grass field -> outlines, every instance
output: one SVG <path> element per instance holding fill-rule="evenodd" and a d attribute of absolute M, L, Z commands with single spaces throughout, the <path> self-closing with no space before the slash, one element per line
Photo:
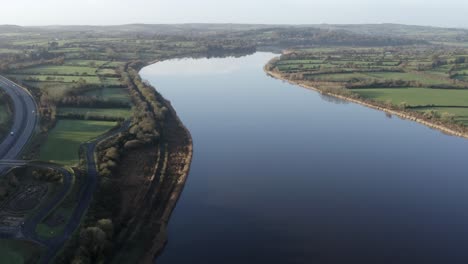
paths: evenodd
<path fill-rule="evenodd" d="M 49 215 L 42 219 L 41 223 L 36 226 L 36 232 L 40 237 L 45 238 L 52 238 L 62 234 L 67 224 L 70 220 L 76 207 L 76 201 L 80 199 L 81 193 L 85 179 L 88 175 L 75 174 L 73 180 L 73 184 L 69 192 L 55 209 L 49 212 Z"/>
<path fill-rule="evenodd" d="M 425 88 L 377 88 L 375 89 L 353 89 L 353 91 L 366 98 L 372 99 L 384 102 L 389 101 L 397 105 L 404 101 L 411 106 L 423 106 L 427 105 L 446 106 L 468 106 L 468 90 L 433 89 Z"/>
<path fill-rule="evenodd" d="M 41 252 L 41 248 L 30 242 L 21 241 L 15 240 L 8 240 L 0 239 L 0 249 L 1 263 L 16 264 L 33 263 L 37 262 L 40 257 Z"/>
<path fill-rule="evenodd" d="M 365 79 L 375 79 L 375 77 L 368 76 L 367 74 L 363 73 L 338 73 L 334 74 L 320 74 L 307 76 L 308 79 L 312 79 L 318 81 L 329 81 L 340 82 L 344 82 L 355 79 L 360 79 L 358 80 Z"/>
<path fill-rule="evenodd" d="M 106 68 L 101 68 L 103 69 L 98 69 L 97 72 L 98 75 L 115 75 L 117 74 L 115 70 L 114 69 Z"/>
<path fill-rule="evenodd" d="M 56 226 L 50 226 L 43 222 L 42 222 L 36 226 L 36 233 L 42 238 L 46 238 L 46 239 L 55 237 L 63 233 L 64 230 L 66 225 L 70 219 L 71 216 L 74 208 L 63 208 L 59 207 L 50 214 L 58 214 L 64 219 L 63 223 Z M 73 198 L 77 199 L 77 196 Z"/>
<path fill-rule="evenodd" d="M 116 100 L 124 102 L 130 102 L 130 98 L 127 89 L 123 88 L 103 88 L 101 89 L 85 92 L 84 95 L 91 96 L 95 96 L 111 100 Z"/>
<path fill-rule="evenodd" d="M 109 61 L 95 60 L 84 60 L 76 59 L 72 59 L 70 60 L 66 60 L 64 63 L 65 66 L 71 66 L 88 67 L 99 67 L 107 63 Z"/>
<path fill-rule="evenodd" d="M 97 71 L 97 67 L 80 66 L 66 66 L 59 65 L 55 66 L 45 65 L 46 66 L 41 66 L 29 68 L 17 71 L 17 73 L 22 74 L 28 74 L 49 75 L 95 75 L 96 71 Z"/>
<path fill-rule="evenodd" d="M 419 82 L 424 85 L 450 84 L 453 82 L 446 76 L 448 78 L 443 78 L 442 76 L 425 72 L 402 72 L 404 73 L 396 72 L 374 72 L 372 73 L 367 73 L 368 76 L 380 79 L 385 79 L 409 81 L 415 81 Z"/>
<path fill-rule="evenodd" d="M 40 155 L 40 160 L 51 161 L 66 165 L 72 165 L 78 163 L 78 153 L 80 144 L 96 137 L 104 133 L 114 127 L 118 123 L 114 122 L 78 120 L 59 120 L 54 128 L 50 132 L 47 141 L 41 146 Z"/>
<path fill-rule="evenodd" d="M 403 103 L 413 107 L 431 105 L 430 107 L 415 108 L 414 110 L 425 112 L 434 111 L 441 115 L 445 113 L 453 115 L 455 121 L 468 126 L 468 90 L 449 90 L 439 89 L 417 88 L 395 88 L 391 89 L 387 88 L 381 88 L 379 89 L 353 89 L 353 91 L 358 93 L 363 97 L 383 102 L 391 102 L 396 105 L 399 105 Z"/>
<path fill-rule="evenodd" d="M 0 126 L 5 126 L 9 119 L 9 112 L 7 104 L 4 102 L 0 101 Z"/>
<path fill-rule="evenodd" d="M 15 74 L 13 75 L 8 75 L 10 76 L 20 80 L 25 80 L 29 82 L 30 78 L 34 78 L 34 81 L 43 82 L 54 82 L 71 83 L 75 83 L 82 79 L 86 81 L 86 83 L 91 84 L 101 84 L 99 77 L 95 76 L 71 76 L 51 75 L 53 74 L 48 75 L 42 74 L 44 75 Z"/>
<path fill-rule="evenodd" d="M 75 113 L 78 114 L 99 115 L 113 117 L 119 117 L 128 118 L 132 116 L 132 112 L 131 109 L 113 108 L 78 108 L 66 107 L 62 107 L 60 108 L 59 109 L 59 114 Z"/>
<path fill-rule="evenodd" d="M 468 55 L 468 51 L 464 50 L 451 51 L 442 48 L 438 50 L 406 47 L 401 49 L 366 49 L 346 48 L 314 49 L 300 50 L 282 55 L 280 60 L 273 66 L 294 80 L 300 79 L 313 82 L 314 87 L 326 89 L 332 85 L 336 88 L 346 89 L 348 86 L 354 92 L 365 98 L 398 106 L 405 106 L 417 111 L 435 113 L 435 118 L 442 117 L 446 120 L 454 120 L 468 126 L 468 75 L 468 65 L 465 61 Z"/>

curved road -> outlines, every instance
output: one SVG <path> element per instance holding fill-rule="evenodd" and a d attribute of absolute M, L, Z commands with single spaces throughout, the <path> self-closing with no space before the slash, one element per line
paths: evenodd
<path fill-rule="evenodd" d="M 61 171 L 64 175 L 64 189 L 57 195 L 33 217 L 25 221 L 24 225 L 21 232 L 24 238 L 37 242 L 47 247 L 47 250 L 41 259 L 41 263 L 49 263 L 78 227 L 90 204 L 98 182 L 98 173 L 94 154 L 97 145 L 100 141 L 118 134 L 128 129 L 130 122 L 126 121 L 117 129 L 109 131 L 84 145 L 87 163 L 87 178 L 80 191 L 80 197 L 70 219 L 61 235 L 50 239 L 43 239 L 39 237 L 35 231 L 37 225 L 61 202 L 68 192 L 71 186 L 72 175 L 62 167 L 53 164 L 47 165 L 42 164 L 38 166 L 52 168 Z M 0 75 L 0 88 L 4 90 L 10 97 L 14 105 L 13 113 L 14 111 L 13 124 L 11 130 L 12 134 L 6 136 L 4 140 L 0 144 L 0 175 L 4 174 L 9 168 L 26 164 L 29 162 L 18 160 L 24 148 L 34 133 L 38 121 L 37 106 L 31 94 L 25 89 L 4 77 Z M 0 237 L 5 236 L 0 233 Z"/>
<path fill-rule="evenodd" d="M 0 86 L 11 99 L 13 103 L 13 124 L 11 128 L 12 135 L 7 135 L 4 140 L 0 144 L 0 160 L 15 160 L 19 158 L 25 146 L 35 131 L 38 119 L 37 112 L 37 106 L 31 94 L 25 89 L 6 78 L 0 75 Z M 8 166 L 0 165 L 0 175 L 4 173 L 8 168 Z"/>
<path fill-rule="evenodd" d="M 47 246 L 47 250 L 41 258 L 41 263 L 50 263 L 59 251 L 79 226 L 83 217 L 87 211 L 92 200 L 93 194 L 95 193 L 98 182 L 98 178 L 99 174 L 97 168 L 95 156 L 95 150 L 97 145 L 103 140 L 107 138 L 112 137 L 128 129 L 130 125 L 130 121 L 126 121 L 117 129 L 111 130 L 106 133 L 83 145 L 85 152 L 87 167 L 87 178 L 85 183 L 81 186 L 80 193 L 80 197 L 70 219 L 66 225 L 64 230 L 61 235 L 47 240 L 41 239 L 30 228 L 39 224 L 49 211 L 43 210 L 41 217 L 36 217 L 31 221 L 29 225 L 27 224 L 29 230 L 25 231 L 33 240 Z"/>

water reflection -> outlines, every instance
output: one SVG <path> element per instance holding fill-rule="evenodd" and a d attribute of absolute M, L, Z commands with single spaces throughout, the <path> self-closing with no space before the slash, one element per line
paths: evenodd
<path fill-rule="evenodd" d="M 233 62 L 238 58 L 232 57 L 227 58 L 220 58 L 184 59 L 180 59 L 172 60 L 164 62 L 165 66 L 152 73 L 153 76 L 198 76 L 220 74 L 228 74 L 233 72 L 239 70 L 240 65 L 233 63 L 228 62 Z"/>
<path fill-rule="evenodd" d="M 243 58 L 180 60 L 158 63 L 142 70 L 143 77 L 151 81 L 167 99 L 171 100 L 181 118 L 192 133 L 195 149 L 191 173 L 182 197 L 173 215 L 169 228 L 169 243 L 157 263 L 380 263 L 468 263 L 468 212 L 467 171 L 468 141 L 454 137 L 447 136 L 416 123 L 398 118 L 388 119 L 382 112 L 332 98 L 270 78 L 262 70 L 262 65 L 276 55 L 268 53 L 259 53 Z"/>
<path fill-rule="evenodd" d="M 335 97 L 320 93 L 319 96 L 320 94 L 321 99 L 322 99 L 327 102 L 335 104 L 348 104 L 349 102 L 345 100 L 340 99 Z"/>

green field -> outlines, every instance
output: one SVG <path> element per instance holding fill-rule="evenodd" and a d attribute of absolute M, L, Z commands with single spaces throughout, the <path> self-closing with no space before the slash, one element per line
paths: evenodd
<path fill-rule="evenodd" d="M 445 78 L 442 76 L 425 72 L 373 72 L 371 73 L 367 73 L 368 76 L 380 79 L 385 79 L 409 81 L 415 81 L 419 82 L 424 85 L 450 84 L 453 82 L 445 76 Z"/>
<path fill-rule="evenodd" d="M 382 102 L 391 102 L 392 104 L 399 105 L 403 103 L 411 107 L 431 105 L 428 107 L 413 108 L 420 112 L 425 112 L 434 111 L 441 115 L 445 113 L 453 115 L 455 121 L 468 126 L 468 90 L 449 90 L 439 89 L 417 88 L 395 88 L 391 89 L 387 88 L 381 88 L 379 89 L 354 89 L 352 90 L 365 98 L 376 100 Z"/>
<path fill-rule="evenodd" d="M 130 99 L 128 91 L 126 88 L 103 88 L 101 89 L 85 92 L 84 95 L 89 96 L 95 96 L 111 100 L 116 100 L 124 102 L 130 102 Z"/>
<path fill-rule="evenodd" d="M 383 102 L 390 101 L 394 104 L 398 105 L 402 102 L 406 102 L 409 106 L 424 106 L 428 105 L 445 106 L 468 106 L 468 90 L 437 89 L 423 88 L 376 88 L 374 89 L 354 89 L 352 90 L 365 98 L 372 99 Z"/>
<path fill-rule="evenodd" d="M 406 47 L 399 49 L 332 48 L 326 49 L 311 49 L 299 50 L 282 55 L 279 61 L 275 62 L 273 66 L 287 77 L 296 80 L 311 81 L 314 86 L 320 89 L 327 89 L 331 87 L 335 89 L 348 89 L 362 97 L 385 103 L 390 103 L 396 106 L 409 108 L 416 111 L 427 112 L 427 118 L 442 118 L 446 121 L 452 120 L 464 125 L 468 125 L 468 75 L 468 65 L 465 61 L 468 55 L 468 50 L 454 50 L 441 47 L 436 49 L 419 47 Z"/>
<path fill-rule="evenodd" d="M 78 153 L 81 142 L 82 143 L 92 139 L 104 133 L 114 127 L 118 123 L 114 122 L 97 121 L 79 120 L 59 120 L 54 128 L 49 133 L 47 141 L 41 146 L 40 155 L 40 160 L 51 161 L 66 165 L 72 165 L 78 163 Z"/>
<path fill-rule="evenodd" d="M 9 115 L 9 110 L 7 104 L 4 102 L 0 101 L 0 126 L 4 126 L 8 121 L 10 116 Z"/>
<path fill-rule="evenodd" d="M 36 233 L 42 238 L 46 238 L 46 239 L 55 237 L 63 233 L 64 230 L 66 225 L 70 219 L 70 218 L 73 213 L 73 211 L 74 207 L 70 208 L 65 208 L 59 207 L 54 210 L 50 215 L 57 214 L 61 216 L 64 220 L 64 222 L 63 223 L 56 226 L 50 226 L 45 223 L 44 220 L 36 226 Z M 78 197 L 73 197 L 74 199 L 78 199 Z"/>
<path fill-rule="evenodd" d="M 278 62 L 278 65 L 283 65 L 306 64 L 319 64 L 323 63 L 323 60 L 316 60 L 318 59 L 313 60 L 309 59 L 304 59 L 306 60 L 290 60 L 282 61 Z"/>
<path fill-rule="evenodd" d="M 0 48 L 0 54 L 14 54 L 21 53 L 21 50 L 10 49 L 4 48 Z"/>
<path fill-rule="evenodd" d="M 119 117 L 128 118 L 132 116 L 132 112 L 131 109 L 113 108 L 80 108 L 66 107 L 63 107 L 59 108 L 59 114 L 64 114 L 71 113 L 93 115 L 105 116 L 114 117 Z"/>
<path fill-rule="evenodd" d="M 103 69 L 98 69 L 97 72 L 98 75 L 115 75 L 117 74 L 115 70 L 114 69 L 106 68 L 101 68 Z"/>
<path fill-rule="evenodd" d="M 48 75 L 96 75 L 97 67 L 77 66 L 69 66 L 55 65 L 51 66 L 46 64 L 45 66 L 41 66 L 29 68 L 17 71 L 17 73 L 22 74 L 27 74 Z"/>
<path fill-rule="evenodd" d="M 374 79 L 376 78 L 366 75 L 368 74 L 363 73 L 359 73 L 355 72 L 357 73 L 345 73 L 327 74 L 323 74 L 311 75 L 307 76 L 307 79 L 309 79 L 317 81 L 325 81 L 340 82 L 344 82 L 355 79 L 360 79 L 358 80 L 367 79 Z"/>
<path fill-rule="evenodd" d="M 71 66 L 88 67 L 99 67 L 107 63 L 109 61 L 95 60 L 86 60 L 76 59 L 72 59 L 70 60 L 66 60 L 64 63 L 65 66 Z"/>
<path fill-rule="evenodd" d="M 101 84 L 99 77 L 95 76 L 72 76 L 50 75 L 29 75 L 16 74 L 12 75 L 8 75 L 10 76 L 20 80 L 24 80 L 30 82 L 49 82 L 70 83 L 76 83 L 81 79 L 85 80 L 87 84 Z"/>
<path fill-rule="evenodd" d="M 22 241 L 16 240 L 8 240 L 0 239 L 0 249 L 1 263 L 15 264 L 34 263 L 40 258 L 41 250 L 40 248 L 31 242 Z"/>

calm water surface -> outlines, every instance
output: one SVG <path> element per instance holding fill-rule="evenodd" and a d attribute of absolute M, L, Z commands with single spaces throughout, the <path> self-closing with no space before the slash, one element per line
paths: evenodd
<path fill-rule="evenodd" d="M 163 264 L 186 263 L 449 263 L 468 263 L 468 140 L 447 136 L 416 123 L 386 116 L 381 112 L 331 98 L 267 77 L 262 70 L 263 64 L 276 55 L 269 53 L 258 53 L 242 58 L 173 60 L 152 65 L 142 70 L 142 76 L 153 84 L 173 104 L 182 120 L 192 133 L 195 149 L 191 172 L 183 194 L 172 217 L 169 228 L 169 243 L 158 262 Z"/>

